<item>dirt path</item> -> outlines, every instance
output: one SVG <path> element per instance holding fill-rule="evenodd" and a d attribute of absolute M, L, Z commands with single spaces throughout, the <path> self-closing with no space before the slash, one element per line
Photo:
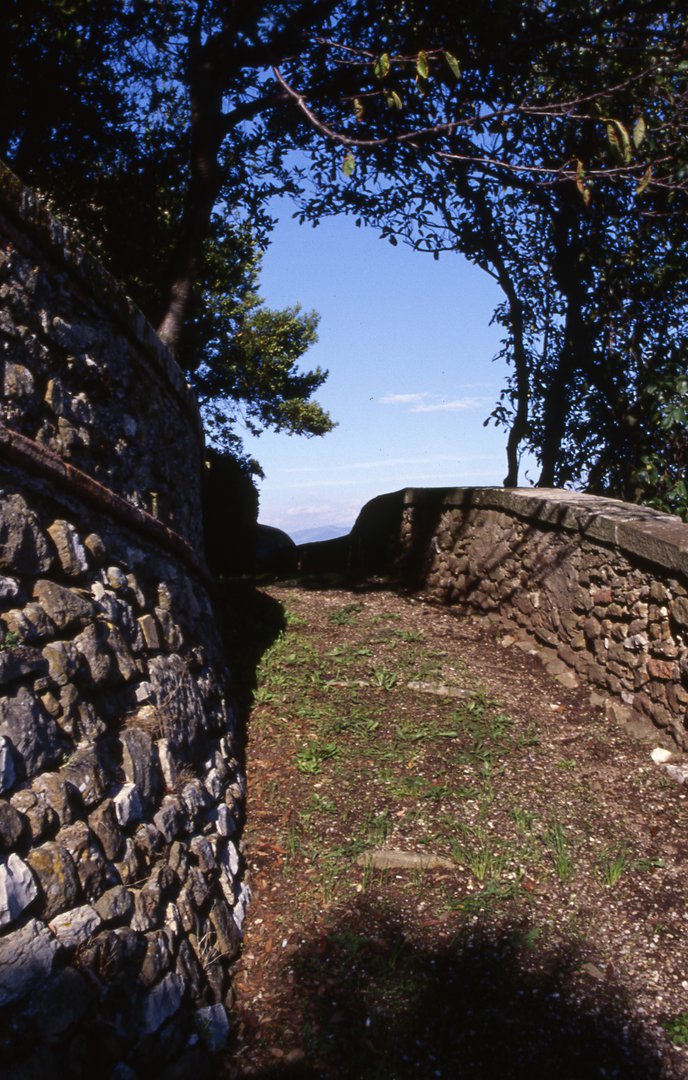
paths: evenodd
<path fill-rule="evenodd" d="M 500 643 L 500 631 L 428 604 L 387 593 L 272 588 L 269 593 L 286 606 L 287 628 L 263 658 L 247 740 L 248 798 L 245 855 L 253 897 L 236 984 L 235 1046 L 223 1072 L 229 1077 L 535 1078 L 688 1077 L 688 987 L 686 795 L 650 757 L 651 746 L 610 725 L 582 689 L 565 689 L 529 655 Z"/>

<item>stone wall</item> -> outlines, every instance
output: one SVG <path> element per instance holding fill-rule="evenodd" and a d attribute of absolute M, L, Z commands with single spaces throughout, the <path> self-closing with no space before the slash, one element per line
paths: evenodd
<path fill-rule="evenodd" d="M 358 573 L 388 574 L 413 589 L 421 589 L 444 602 L 501 619 L 556 655 L 559 662 L 610 697 L 628 720 L 639 715 L 668 730 L 681 746 L 688 749 L 686 714 L 688 700 L 688 527 L 676 518 L 644 507 L 558 490 L 484 489 L 410 489 L 377 498 L 363 508 L 352 534 L 352 563 Z"/>
<path fill-rule="evenodd" d="M 0 172 L 0 355 L 4 390 L 0 448 L 0 1053 L 4 1076 L 153 1076 L 172 1063 L 191 1070 L 227 1034 L 228 964 L 237 951 L 247 894 L 238 881 L 239 857 L 235 839 L 243 781 L 233 750 L 233 714 L 227 703 L 225 662 L 213 615 L 200 544 L 201 431 L 197 411 L 181 373 L 136 309 L 102 270 L 7 172 Z"/>

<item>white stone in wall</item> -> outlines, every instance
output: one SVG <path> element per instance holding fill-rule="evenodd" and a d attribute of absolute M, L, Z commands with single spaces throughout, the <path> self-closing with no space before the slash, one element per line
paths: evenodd
<path fill-rule="evenodd" d="M 183 978 L 174 973 L 170 973 L 163 978 L 145 997 L 141 1029 L 144 1034 L 152 1034 L 157 1030 L 180 1009 L 184 988 Z"/>
<path fill-rule="evenodd" d="M 91 595 L 96 602 L 100 602 L 106 594 L 105 588 L 101 581 L 95 580 L 91 586 Z"/>
<path fill-rule="evenodd" d="M 122 785 L 118 791 L 113 797 L 118 822 L 121 826 L 125 826 L 143 819 L 143 810 L 139 792 L 135 784 L 127 783 Z"/>
<path fill-rule="evenodd" d="M 234 843 L 230 841 L 227 846 L 226 856 L 226 860 L 230 873 L 234 877 L 238 874 L 240 861 L 238 849 Z"/>
<path fill-rule="evenodd" d="M 61 947 L 71 949 L 82 945 L 94 934 L 101 924 L 101 918 L 91 905 L 83 905 L 54 917 L 49 924 L 50 929 L 56 937 Z"/>
<path fill-rule="evenodd" d="M 207 772 L 203 780 L 204 786 L 214 800 L 219 800 L 223 792 L 223 783 L 216 769 L 213 768 Z"/>
<path fill-rule="evenodd" d="M 58 945 L 44 925 L 33 918 L 26 926 L 0 939 L 0 1008 L 28 993 L 33 987 L 44 980 L 51 973 L 53 960 Z"/>
<path fill-rule="evenodd" d="M 234 904 L 233 917 L 238 930 L 241 934 L 247 909 L 250 903 L 251 897 L 251 891 L 249 886 L 244 883 L 241 887 L 238 898 Z"/>
<path fill-rule="evenodd" d="M 166 737 L 156 741 L 161 769 L 167 790 L 172 790 L 176 787 L 177 777 L 177 771 L 175 761 L 170 749 L 169 741 Z M 148 686 L 151 684 L 144 684 Z"/>
<path fill-rule="evenodd" d="M 206 806 L 207 794 L 199 780 L 189 781 L 182 789 L 181 794 L 182 801 L 187 812 L 191 818 L 202 812 Z"/>
<path fill-rule="evenodd" d="M 127 579 L 121 568 L 114 566 L 107 567 L 106 575 L 108 583 L 114 591 L 125 589 L 127 586 Z"/>
<path fill-rule="evenodd" d="M 222 804 L 217 807 L 217 831 L 220 836 L 228 837 L 233 835 L 236 830 L 236 821 L 228 805 Z"/>
<path fill-rule="evenodd" d="M 6 862 L 0 865 L 0 926 L 7 926 L 12 924 L 38 895 L 38 887 L 29 867 L 13 852 L 7 858 Z"/>
<path fill-rule="evenodd" d="M 170 934 L 173 941 L 176 941 L 182 935 L 183 929 L 178 909 L 175 903 L 169 902 L 165 911 L 165 927 Z"/>
<path fill-rule="evenodd" d="M 15 578 L 0 575 L 0 599 L 3 600 L 12 599 L 18 595 L 19 589 L 19 583 Z"/>

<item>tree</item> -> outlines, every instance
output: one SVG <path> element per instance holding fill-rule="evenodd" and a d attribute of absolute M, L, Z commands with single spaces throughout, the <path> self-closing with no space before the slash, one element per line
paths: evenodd
<path fill-rule="evenodd" d="M 200 405 L 209 441 L 243 459 L 244 455 L 238 427 L 243 426 L 256 436 L 266 429 L 310 436 L 326 434 L 334 425 L 325 411 L 311 398 L 328 376 L 321 368 L 303 372 L 298 369 L 299 359 L 317 339 L 318 315 L 301 312 L 298 306 L 277 311 L 265 307 L 256 292 L 261 259 L 248 224 L 215 238 L 208 246 L 203 283 L 194 287 L 192 305 L 179 344 L 178 358 L 191 377 Z M 247 462 L 254 472 L 261 472 L 256 462 Z"/>
<path fill-rule="evenodd" d="M 688 251 L 679 212 L 686 207 L 686 128 L 679 123 L 686 107 L 685 16 L 677 4 L 512 5 L 507 1 L 491 3 L 489 20 L 483 10 L 426 3 L 406 5 L 407 21 L 394 21 L 392 4 L 358 50 L 343 49 L 342 64 L 350 67 L 367 57 L 368 84 L 351 103 L 350 120 L 342 126 L 331 104 L 296 92 L 296 72 L 280 73 L 311 125 L 330 141 L 313 145 L 318 177 L 330 177 L 326 162 L 338 153 L 342 169 L 337 181 L 318 185 L 304 205 L 303 216 L 317 221 L 323 214 L 345 211 L 379 227 L 394 243 L 399 236 L 420 250 L 458 249 L 493 276 L 506 297 L 495 317 L 506 328 L 503 352 L 513 371 L 493 417 L 509 428 L 507 485 L 517 483 L 520 449 L 532 449 L 541 461 L 540 485 L 572 483 L 626 497 L 649 495 L 655 429 L 645 421 L 652 401 L 652 415 L 671 415 L 676 434 L 677 397 L 685 377 Z M 433 37 L 438 19 L 445 21 L 447 51 L 431 54 L 419 46 Z M 660 370 L 670 413 L 663 412 L 656 395 Z"/>
<path fill-rule="evenodd" d="M 685 208 L 688 184 L 686 19 L 678 0 L 580 0 L 443 4 L 433 0 L 383 0 L 373 17 L 361 0 L 319 0 L 306 6 L 263 1 L 243 6 L 224 0 L 31 0 L 28 18 L 18 0 L 10 0 L 10 42 L 21 46 L 5 75 L 6 100 L 32 80 L 27 62 L 46 59 L 56 92 L 64 76 L 65 109 L 43 116 L 38 102 L 4 132 L 6 152 L 37 183 L 99 231 L 103 248 L 172 348 L 188 358 L 195 327 L 221 317 L 211 267 L 216 254 L 249 224 L 258 248 L 269 234 L 268 196 L 306 183 L 285 155 L 297 144 L 311 150 L 319 188 L 304 212 L 313 217 L 347 208 L 425 250 L 447 241 L 494 274 L 504 291 L 505 347 L 514 375 L 494 416 L 510 426 L 508 483 L 516 483 L 519 449 L 530 445 L 542 458 L 541 483 L 589 478 L 598 485 L 620 485 L 604 462 L 614 441 L 589 436 L 594 417 L 618 418 L 655 384 L 645 376 L 650 304 L 662 304 L 661 289 L 650 287 L 653 275 L 662 277 L 664 221 Z M 620 386 L 614 350 L 598 347 L 610 326 L 641 355 L 636 382 Z M 241 348 L 225 362 L 209 354 L 186 361 L 196 379 L 224 368 L 233 397 Z M 679 373 L 683 346 L 676 336 L 663 386 Z M 246 323 L 276 339 L 274 321 L 256 320 L 249 304 Z M 586 450 L 573 470 L 564 458 L 583 436 Z M 530 273 L 527 246 L 535 242 L 542 274 Z M 60 160 L 67 161 L 74 188 L 58 179 Z M 76 176 L 80 148 L 87 152 L 82 181 Z M 671 269 L 677 297 L 682 269 Z M 340 181 L 323 184 L 334 165 Z M 642 453 L 635 426 L 633 452 Z M 650 254 L 652 270 L 641 273 Z"/>
<path fill-rule="evenodd" d="M 327 375 L 321 369 L 299 372 L 298 361 L 315 339 L 316 318 L 293 307 L 282 312 L 266 310 L 255 293 L 261 254 L 273 223 L 266 208 L 270 196 L 293 187 L 288 171 L 281 166 L 282 147 L 264 138 L 264 126 L 251 120 L 280 99 L 261 82 L 265 61 L 280 56 L 306 19 L 283 14 L 280 4 L 262 3 L 241 14 L 230 4 L 171 0 L 152 4 L 145 0 L 10 0 L 0 75 L 2 101 L 17 103 L 0 117 L 0 151 L 25 181 L 36 187 L 98 253 L 160 330 L 198 391 L 211 440 L 243 457 L 239 423 L 256 432 L 267 426 L 294 433 L 323 434 L 334 424 L 312 397 Z"/>

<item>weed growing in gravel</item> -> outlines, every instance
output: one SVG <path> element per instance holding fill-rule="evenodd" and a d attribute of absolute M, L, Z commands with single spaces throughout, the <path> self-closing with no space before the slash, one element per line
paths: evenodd
<path fill-rule="evenodd" d="M 491 880 L 481 889 L 475 892 L 469 893 L 464 896 L 449 903 L 450 909 L 459 910 L 468 915 L 483 913 L 500 904 L 517 896 L 519 892 L 519 881 L 509 881 Z"/>
<path fill-rule="evenodd" d="M 338 756 L 340 752 L 339 746 L 333 742 L 324 743 L 314 740 L 309 743 L 296 754 L 295 761 L 296 768 L 304 775 L 317 775 L 320 771 L 324 761 Z"/>
<path fill-rule="evenodd" d="M 338 716 L 327 725 L 326 732 L 329 735 L 349 734 L 355 737 L 369 738 L 379 729 L 379 721 L 370 711 L 357 706 L 351 708 L 347 715 Z"/>
<path fill-rule="evenodd" d="M 468 789 L 455 788 L 448 784 L 429 780 L 422 776 L 403 776 L 398 778 L 388 774 L 385 778 L 391 797 L 404 799 L 441 801 L 453 797 L 466 797 L 460 794 L 461 789 L 466 793 Z"/>
<path fill-rule="evenodd" d="M 425 641 L 425 634 L 423 630 L 395 630 L 393 634 L 401 640 L 407 643 L 419 643 Z"/>
<path fill-rule="evenodd" d="M 519 807 L 515 807 L 511 809 L 510 814 L 520 835 L 525 836 L 529 835 L 532 831 L 535 815 L 531 812 Z"/>
<path fill-rule="evenodd" d="M 333 814 L 336 809 L 336 805 L 333 799 L 328 796 L 315 792 L 311 795 L 310 808 L 313 813 Z"/>
<path fill-rule="evenodd" d="M 622 847 L 614 850 L 603 852 L 599 865 L 600 874 L 605 885 L 609 887 L 614 887 L 626 871 L 631 867 L 632 863 L 630 853 L 626 847 Z"/>
<path fill-rule="evenodd" d="M 307 621 L 295 612 L 285 607 L 284 614 L 285 624 L 291 629 L 296 629 L 307 625 Z"/>
<path fill-rule="evenodd" d="M 688 1012 L 683 1012 L 674 1017 L 663 1022 L 662 1025 L 674 1043 L 680 1046 L 688 1045 Z"/>
<path fill-rule="evenodd" d="M 361 657 L 367 657 L 372 655 L 372 650 L 366 646 L 346 645 L 338 645 L 324 654 L 326 658 L 332 660 L 337 667 L 348 667 L 356 665 Z"/>
<path fill-rule="evenodd" d="M 354 602 L 342 606 L 328 613 L 328 617 L 329 621 L 336 625 L 345 626 L 352 626 L 357 620 L 357 618 L 363 609 L 363 604 Z"/>
<path fill-rule="evenodd" d="M 572 877 L 574 869 L 563 828 L 560 823 L 554 822 L 551 826 L 542 836 L 542 840 L 550 854 L 557 877 L 562 881 L 567 881 Z"/>
<path fill-rule="evenodd" d="M 392 830 L 392 823 L 390 815 L 388 811 L 384 811 L 377 813 L 373 812 L 365 815 L 365 847 L 377 847 L 382 845 L 386 841 Z"/>
<path fill-rule="evenodd" d="M 564 771 L 573 771 L 577 768 L 577 763 L 575 759 L 562 759 L 557 762 L 558 768 Z"/>
<path fill-rule="evenodd" d="M 394 688 L 398 681 L 398 676 L 396 672 L 387 669 L 383 667 L 376 666 L 371 668 L 371 681 L 372 685 L 389 692 Z"/>

